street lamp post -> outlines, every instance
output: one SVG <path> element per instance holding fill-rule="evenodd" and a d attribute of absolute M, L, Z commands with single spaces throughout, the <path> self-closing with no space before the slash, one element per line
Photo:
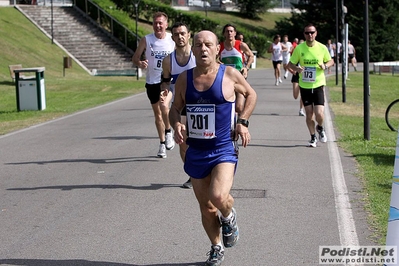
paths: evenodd
<path fill-rule="evenodd" d="M 139 44 L 138 35 L 138 7 L 140 0 L 134 0 L 135 12 L 135 17 L 136 33 L 135 31 L 136 35 L 136 51 L 137 49 Z M 139 68 L 140 67 L 136 66 L 136 77 L 138 81 L 139 79 Z"/>
<path fill-rule="evenodd" d="M 338 17 L 339 19 L 338 10 L 338 0 L 336 0 L 336 32 L 335 49 L 335 55 L 336 63 L 335 61 L 336 75 L 336 85 L 338 85 L 338 69 L 339 59 L 338 61 L 339 53 L 338 47 L 339 33 L 339 24 Z"/>
<path fill-rule="evenodd" d="M 364 0 L 364 12 L 363 23 L 364 23 L 363 27 L 364 33 L 363 38 L 364 36 L 363 55 L 364 59 L 363 68 L 363 74 L 364 94 L 364 140 L 370 140 L 370 97 L 369 74 L 369 24 L 368 11 L 369 13 L 368 6 L 368 0 Z"/>
<path fill-rule="evenodd" d="M 342 23 L 342 51 L 343 49 L 342 58 L 342 102 L 345 103 L 346 101 L 346 79 L 348 63 L 347 43 L 346 35 L 345 16 L 347 13 L 347 9 L 345 5 L 344 7 L 344 0 L 341 0 L 341 9 L 342 13 L 341 17 Z"/>
<path fill-rule="evenodd" d="M 51 0 L 51 34 L 52 44 L 54 44 L 54 28 L 53 30 L 54 26 L 53 24 L 54 19 L 53 14 L 53 0 Z"/>

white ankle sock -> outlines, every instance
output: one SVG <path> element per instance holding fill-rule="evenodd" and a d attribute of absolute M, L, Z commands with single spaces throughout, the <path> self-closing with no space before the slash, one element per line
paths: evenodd
<path fill-rule="evenodd" d="M 220 240 L 216 245 L 219 246 L 222 248 L 219 250 L 224 251 L 224 247 L 222 243 L 221 242 Z M 215 246 L 215 245 L 211 244 L 214 246 Z"/>
<path fill-rule="evenodd" d="M 226 217 L 225 218 L 222 214 L 221 216 L 222 220 L 226 221 L 230 221 L 233 217 L 233 212 L 231 211 L 229 215 Z"/>

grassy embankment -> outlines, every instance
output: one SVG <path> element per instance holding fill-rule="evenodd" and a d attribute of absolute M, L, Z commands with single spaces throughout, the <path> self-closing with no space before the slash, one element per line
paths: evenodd
<path fill-rule="evenodd" d="M 0 67 L 0 91 L 1 95 L 0 108 L 0 135 L 65 115 L 137 93 L 144 91 L 144 78 L 137 82 L 135 77 L 92 77 L 77 64 L 73 63 L 72 69 L 65 69 L 65 78 L 63 74 L 63 58 L 67 54 L 55 45 L 39 30 L 14 8 L 10 7 L 1 7 L 0 12 L 0 33 L 2 37 L 0 41 L 0 56 L 2 63 Z M 46 93 L 46 109 L 40 112 L 34 111 L 18 112 L 16 105 L 15 84 L 11 81 L 8 65 L 21 64 L 25 67 L 46 67 L 44 74 Z M 222 15 L 218 13 L 208 12 L 208 16 L 219 16 L 224 23 L 241 21 L 247 23 L 244 19 L 236 18 L 231 15 Z M 270 67 L 270 60 L 258 58 L 257 67 Z M 274 19 L 283 16 L 273 14 L 264 21 L 264 25 L 274 25 Z M 143 24 L 141 25 L 151 31 L 151 26 Z M 262 24 L 261 20 L 255 23 Z"/>

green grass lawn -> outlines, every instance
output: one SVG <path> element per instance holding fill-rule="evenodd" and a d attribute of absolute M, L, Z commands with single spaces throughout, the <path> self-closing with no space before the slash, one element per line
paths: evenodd
<path fill-rule="evenodd" d="M 72 62 L 72 68 L 65 70 L 65 77 L 63 70 L 63 57 L 68 55 L 54 44 L 20 13 L 12 7 L 0 8 L 0 35 L 4 36 L 0 40 L 0 56 L 1 60 L 0 69 L 0 134 L 2 134 L 29 126 L 101 104 L 144 91 L 144 78 L 137 82 L 136 77 L 96 77 L 90 75 L 76 63 Z M 16 94 L 16 88 L 11 79 L 8 66 L 21 63 L 23 67 L 45 67 L 44 77 L 47 109 L 41 111 L 17 111 Z"/>
<path fill-rule="evenodd" d="M 370 140 L 365 140 L 364 134 L 363 101 L 363 73 L 357 72 L 349 72 L 349 79 L 346 84 L 346 102 L 342 104 L 342 85 L 335 86 L 335 77 L 329 79 L 328 84 L 330 95 L 330 107 L 332 108 L 334 116 L 334 124 L 339 133 L 339 145 L 355 157 L 359 167 L 359 178 L 363 181 L 366 206 L 369 213 L 369 221 L 374 230 L 376 230 L 376 237 L 381 244 L 385 244 L 385 238 L 389 211 L 391 190 L 395 152 L 398 133 L 390 131 L 385 122 L 384 115 L 387 107 L 399 94 L 399 88 L 397 84 L 399 81 L 399 76 L 373 74 L 369 75 L 370 83 Z"/>

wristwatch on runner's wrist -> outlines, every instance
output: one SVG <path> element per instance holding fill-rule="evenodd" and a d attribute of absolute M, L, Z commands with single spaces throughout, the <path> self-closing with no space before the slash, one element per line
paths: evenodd
<path fill-rule="evenodd" d="M 240 124 L 246 127 L 250 126 L 249 125 L 249 121 L 245 119 L 238 118 L 237 120 L 237 124 Z"/>

